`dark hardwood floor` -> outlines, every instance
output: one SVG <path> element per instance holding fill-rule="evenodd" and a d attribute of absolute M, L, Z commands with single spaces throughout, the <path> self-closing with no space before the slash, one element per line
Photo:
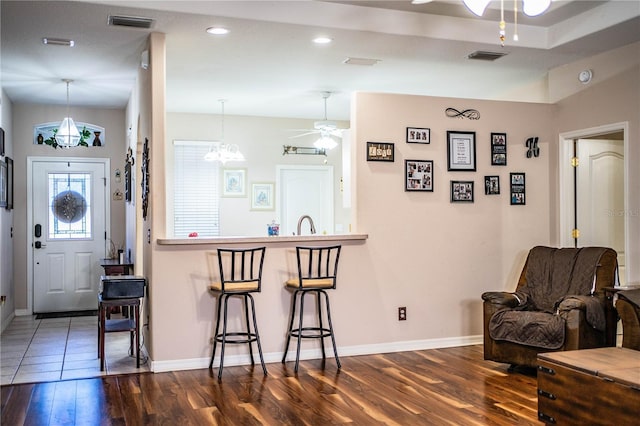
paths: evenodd
<path fill-rule="evenodd" d="M 225 367 L 221 383 L 217 379 L 217 369 L 128 375 L 33 384 L 6 385 L 1 388 L 2 425 L 224 425 L 317 425 L 340 424 L 375 425 L 537 425 L 537 384 L 535 374 L 507 373 L 507 366 L 483 360 L 482 345 L 342 358 L 343 369 L 338 372 L 333 359 L 329 358 L 324 366 L 321 360 L 302 361 L 296 378 L 292 364 L 268 364 L 269 376 L 264 377 L 260 366 Z"/>

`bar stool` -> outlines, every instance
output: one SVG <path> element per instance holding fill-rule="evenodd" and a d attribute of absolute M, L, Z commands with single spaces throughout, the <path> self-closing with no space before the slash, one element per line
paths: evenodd
<path fill-rule="evenodd" d="M 221 343 L 221 351 L 218 377 L 219 381 L 222 376 L 225 348 L 226 344 L 248 344 L 252 365 L 254 365 L 252 343 L 256 342 L 264 375 L 268 375 L 263 357 L 258 330 L 255 312 L 255 303 L 251 293 L 261 292 L 261 284 L 262 270 L 265 252 L 265 247 L 247 249 L 217 249 L 219 267 L 220 281 L 212 283 L 209 288 L 217 297 L 217 317 L 214 335 L 214 342 L 209 369 L 212 368 L 216 351 L 217 343 Z M 244 303 L 246 331 L 227 331 L 228 319 L 228 299 L 233 296 L 242 298 Z M 253 331 L 251 331 L 249 316 L 250 310 L 253 321 Z M 221 318 L 223 324 L 221 333 L 220 328 Z M 249 309 L 249 299 L 251 303 L 251 309 Z"/>
<path fill-rule="evenodd" d="M 336 289 L 336 277 L 341 245 L 325 247 L 296 247 L 298 278 L 288 280 L 285 287 L 293 293 L 291 313 L 286 342 L 282 363 L 285 363 L 291 337 L 297 337 L 296 359 L 294 372 L 298 372 L 301 345 L 301 338 L 312 338 L 321 339 L 322 358 L 326 359 L 324 344 L 324 337 L 331 337 L 335 357 L 338 369 L 342 367 L 338 356 L 330 311 L 329 297 L 325 290 Z M 304 314 L 304 299 L 306 295 L 311 293 L 317 295 L 317 310 L 318 326 L 304 326 L 303 322 Z M 323 321 L 321 295 L 324 296 L 328 326 L 324 326 Z M 296 315 L 296 306 L 299 302 L 299 309 L 298 327 L 294 329 L 294 322 Z"/>

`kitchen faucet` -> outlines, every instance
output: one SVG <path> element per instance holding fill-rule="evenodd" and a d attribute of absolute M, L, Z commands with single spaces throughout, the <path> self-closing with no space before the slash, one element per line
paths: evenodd
<path fill-rule="evenodd" d="M 317 232 L 316 231 L 313 220 L 312 219 L 309 215 L 304 215 L 299 218 L 299 220 L 297 226 L 297 235 L 301 235 L 301 227 L 304 220 L 304 219 L 308 219 L 308 220 L 310 224 L 310 228 L 311 234 L 315 234 Z"/>

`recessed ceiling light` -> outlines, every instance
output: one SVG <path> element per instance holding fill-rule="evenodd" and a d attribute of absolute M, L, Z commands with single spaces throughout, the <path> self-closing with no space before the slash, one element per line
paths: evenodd
<path fill-rule="evenodd" d="M 313 39 L 313 42 L 317 44 L 328 44 L 332 42 L 334 40 L 332 39 L 324 36 L 320 36 Z"/>
<path fill-rule="evenodd" d="M 229 33 L 229 31 L 227 28 L 221 27 L 210 27 L 206 29 L 207 33 L 214 35 L 224 35 Z"/>

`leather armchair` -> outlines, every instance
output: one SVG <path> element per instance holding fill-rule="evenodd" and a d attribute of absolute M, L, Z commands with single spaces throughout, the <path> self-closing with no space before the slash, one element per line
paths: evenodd
<path fill-rule="evenodd" d="M 537 367 L 537 353 L 602 347 L 606 345 L 606 331 L 616 324 L 606 324 L 604 311 L 606 301 L 603 288 L 613 286 L 617 267 L 617 253 L 610 248 L 560 249 L 538 246 L 530 251 L 514 292 L 487 292 L 483 294 L 484 352 L 484 359 L 518 366 Z M 538 315 L 549 318 L 555 322 L 564 324 L 564 337 L 560 344 L 552 349 L 519 342 L 492 337 L 491 328 L 515 325 L 509 321 L 499 322 L 495 321 L 506 315 L 519 317 L 520 313 L 527 315 Z M 571 271 L 566 274 L 572 281 L 574 276 L 582 275 L 582 294 L 561 294 L 559 287 L 575 290 L 577 286 L 567 285 L 563 275 L 552 281 L 557 288 L 547 290 L 556 300 L 552 302 L 553 310 L 548 306 L 544 309 L 539 307 L 545 304 L 535 300 L 542 292 L 535 287 L 554 273 L 554 266 L 566 259 L 576 259 L 583 254 L 589 254 L 576 263 L 576 271 L 572 265 L 560 265 Z M 603 326 L 596 329 L 594 315 L 600 316 Z M 522 328 L 523 333 L 537 330 L 525 324 Z M 540 262 L 541 253 L 553 260 Z M 536 268 L 540 271 L 534 274 Z"/>
<path fill-rule="evenodd" d="M 622 347 L 636 350 L 640 350 L 640 289 L 635 290 L 623 291 L 618 292 L 618 298 L 615 307 L 622 322 L 623 332 L 623 336 Z"/>

